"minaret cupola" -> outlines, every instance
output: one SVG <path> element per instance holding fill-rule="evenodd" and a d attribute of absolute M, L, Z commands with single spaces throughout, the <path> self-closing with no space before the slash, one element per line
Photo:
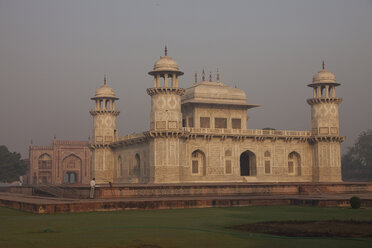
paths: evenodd
<path fill-rule="evenodd" d="M 115 140 L 117 135 L 116 126 L 116 118 L 121 112 L 115 109 L 115 101 L 120 99 L 116 97 L 113 89 L 106 84 L 106 75 L 104 78 L 104 84 L 100 88 L 96 90 L 95 95 L 91 100 L 95 101 L 95 108 L 89 112 L 94 117 L 93 139 L 93 143 L 98 143 L 102 144 L 109 143 Z"/>
<path fill-rule="evenodd" d="M 154 76 L 154 88 L 158 88 L 162 87 L 161 84 L 160 79 L 163 78 L 164 82 L 163 87 L 168 88 L 166 87 L 178 88 L 178 77 L 184 74 L 181 70 L 180 72 L 177 62 L 167 55 L 167 48 L 165 45 L 165 51 L 164 56 L 161 56 L 160 59 L 156 61 L 154 65 L 153 70 L 148 73 L 150 75 Z M 168 86 L 168 82 L 171 78 L 171 82 Z"/>
<path fill-rule="evenodd" d="M 312 83 L 307 86 L 314 88 L 313 89 L 313 98 L 334 98 L 336 97 L 335 92 L 335 87 L 340 85 L 340 83 L 337 83 L 336 80 L 335 75 L 331 72 L 325 69 L 325 64 L 323 60 L 322 66 L 322 70 L 317 73 L 313 77 Z"/>
<path fill-rule="evenodd" d="M 106 79 L 106 75 L 104 78 L 104 83 L 100 88 L 96 90 L 95 96 L 90 99 L 94 100 L 96 104 L 95 105 L 95 111 L 115 111 L 115 101 L 120 99 L 116 97 L 113 89 L 107 85 Z"/>

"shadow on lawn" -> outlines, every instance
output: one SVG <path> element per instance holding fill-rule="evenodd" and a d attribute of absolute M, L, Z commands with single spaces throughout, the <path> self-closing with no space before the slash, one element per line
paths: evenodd
<path fill-rule="evenodd" d="M 354 238 L 372 238 L 372 221 L 356 221 L 352 220 L 346 221 L 331 220 L 327 221 L 289 221 L 267 222 L 256 223 L 227 227 L 230 229 L 245 231 L 253 233 L 262 233 L 282 236 L 297 237 L 331 237 Z"/>

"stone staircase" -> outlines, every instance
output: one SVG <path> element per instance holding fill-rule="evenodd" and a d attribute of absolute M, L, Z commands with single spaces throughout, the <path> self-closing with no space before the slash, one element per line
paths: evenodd
<path fill-rule="evenodd" d="M 75 189 L 73 187 L 65 186 L 60 186 L 49 184 L 45 184 L 41 185 L 38 185 L 33 188 L 33 195 L 45 196 L 49 197 L 68 198 L 76 198 L 77 193 Z"/>

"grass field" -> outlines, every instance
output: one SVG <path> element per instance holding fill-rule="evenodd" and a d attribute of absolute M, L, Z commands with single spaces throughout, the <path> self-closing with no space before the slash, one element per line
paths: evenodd
<path fill-rule="evenodd" d="M 227 229 L 227 226 L 266 221 L 297 220 L 372 220 L 372 209 L 319 208 L 291 206 L 267 206 L 265 207 L 213 208 L 197 209 L 153 210 L 144 210 L 112 212 L 77 213 L 42 215 L 27 213 L 5 208 L 0 208 L 0 247 L 35 247 L 39 248 L 46 247 L 85 247 L 94 248 L 98 247 L 115 248 L 134 247 L 138 248 L 199 247 L 298 247 L 302 248 L 341 247 L 355 248 L 360 247 L 372 247 L 372 239 L 313 238 L 294 238 L 260 234 L 255 234 Z"/>

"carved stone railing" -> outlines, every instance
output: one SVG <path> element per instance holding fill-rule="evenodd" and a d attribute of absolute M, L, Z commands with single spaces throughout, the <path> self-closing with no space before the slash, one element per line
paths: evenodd
<path fill-rule="evenodd" d="M 144 133 L 142 132 L 140 133 L 132 134 L 124 136 L 117 138 L 116 142 L 117 141 L 122 141 L 134 139 L 144 137 Z"/>
<path fill-rule="evenodd" d="M 201 134 L 216 134 L 237 135 L 242 135 L 263 136 L 285 136 L 298 137 L 311 136 L 311 132 L 309 131 L 303 131 L 281 130 L 274 130 L 252 129 L 220 129 L 198 128 L 193 128 L 187 127 L 182 129 L 184 130 L 184 131 L 192 133 Z"/>
<path fill-rule="evenodd" d="M 88 145 L 89 143 L 89 141 L 80 141 L 64 140 L 55 140 L 54 139 L 53 144 L 58 145 Z"/>
<path fill-rule="evenodd" d="M 149 139 L 157 137 L 171 137 L 188 138 L 193 137 L 202 136 L 206 138 L 215 137 L 232 137 L 235 139 L 239 140 L 247 138 L 253 138 L 257 140 L 263 140 L 267 138 L 275 140 L 278 139 L 285 139 L 286 141 L 290 141 L 293 139 L 298 139 L 304 141 L 309 140 L 311 136 L 311 131 L 274 130 L 250 129 L 220 129 L 198 128 L 194 128 L 187 127 L 176 130 L 172 130 L 150 131 L 139 133 L 129 135 L 117 138 L 115 142 L 110 143 L 110 147 L 116 147 L 122 145 L 128 145 L 144 143 Z"/>
<path fill-rule="evenodd" d="M 32 145 L 31 148 L 33 150 L 53 150 L 53 147 L 51 146 L 36 146 Z"/>

